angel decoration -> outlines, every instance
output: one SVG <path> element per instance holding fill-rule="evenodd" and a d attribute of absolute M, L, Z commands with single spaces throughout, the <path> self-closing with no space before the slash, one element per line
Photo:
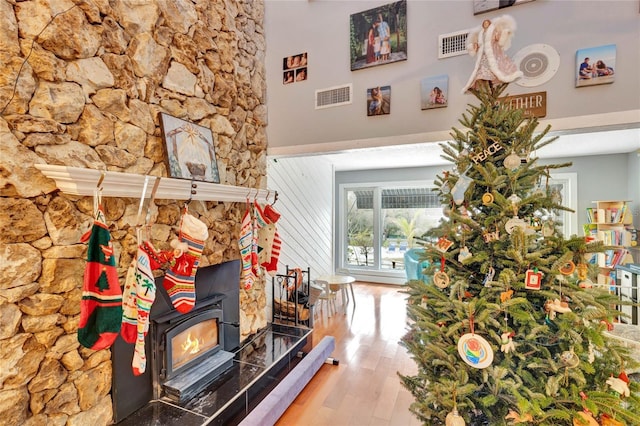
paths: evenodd
<path fill-rule="evenodd" d="M 492 84 L 496 83 L 510 83 L 521 77 L 523 74 L 505 52 L 510 46 L 516 26 L 515 20 L 510 15 L 504 15 L 491 20 L 484 20 L 481 27 L 470 33 L 467 42 L 467 51 L 472 56 L 477 56 L 474 69 L 467 83 L 463 89 L 463 93 L 476 88 L 476 83 L 480 80 L 488 81 Z"/>

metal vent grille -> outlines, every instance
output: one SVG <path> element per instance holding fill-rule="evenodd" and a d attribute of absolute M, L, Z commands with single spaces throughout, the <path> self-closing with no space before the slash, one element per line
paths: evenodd
<path fill-rule="evenodd" d="M 469 33 L 469 29 L 456 32 L 442 35 L 439 36 L 438 43 L 438 57 L 439 59 L 467 54 L 466 44 Z"/>
<path fill-rule="evenodd" d="M 349 84 L 341 86 L 337 86 L 325 89 L 316 90 L 315 95 L 315 108 L 319 109 L 344 105 L 352 103 L 352 84 Z"/>

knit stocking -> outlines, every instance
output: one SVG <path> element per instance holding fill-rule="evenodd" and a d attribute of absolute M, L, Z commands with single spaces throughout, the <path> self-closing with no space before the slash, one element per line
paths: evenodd
<path fill-rule="evenodd" d="M 156 295 L 156 288 L 149 258 L 145 251 L 139 248 L 138 253 L 137 264 L 135 276 L 136 288 L 136 296 L 137 318 L 136 337 L 134 354 L 132 364 L 133 374 L 137 376 L 145 372 L 146 368 L 145 337 L 149 328 L 149 314 Z"/>
<path fill-rule="evenodd" d="M 180 237 L 180 242 L 187 244 L 188 248 L 186 251 L 179 253 L 176 257 L 176 262 L 166 274 L 163 282 L 163 286 L 167 292 L 173 305 L 179 312 L 184 313 L 191 311 L 195 303 L 195 289 L 194 285 L 195 277 L 205 241 L 208 236 L 208 230 L 205 223 L 185 212 L 182 218 Z"/>
<path fill-rule="evenodd" d="M 252 266 L 253 229 L 250 208 L 247 204 L 247 209 L 242 219 L 239 239 L 238 241 L 242 264 L 241 277 L 241 286 L 246 290 L 250 289 L 253 285 L 256 279 Z"/>
<path fill-rule="evenodd" d="M 113 344 L 120 330 L 122 319 L 122 292 L 119 284 L 113 247 L 101 205 L 96 207 L 94 223 L 90 232 L 84 235 L 81 241 L 88 241 L 87 262 L 84 275 L 78 334 L 78 340 L 83 346 L 95 350 L 107 348 Z"/>
<path fill-rule="evenodd" d="M 137 316 L 136 293 L 136 260 L 134 259 L 131 263 L 128 270 L 123 291 L 123 307 L 122 324 L 120 334 L 124 341 L 128 343 L 133 343 L 136 341 L 137 327 Z"/>
<path fill-rule="evenodd" d="M 281 245 L 281 240 L 277 231 L 276 231 L 274 235 L 273 243 L 271 251 L 271 257 L 269 261 L 262 264 L 268 274 L 273 277 L 277 272 L 278 262 L 280 253 Z"/>

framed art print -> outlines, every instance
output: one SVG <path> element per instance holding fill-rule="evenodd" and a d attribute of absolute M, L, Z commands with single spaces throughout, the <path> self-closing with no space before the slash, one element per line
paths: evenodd
<path fill-rule="evenodd" d="M 287 84 L 304 81 L 307 79 L 308 52 L 305 52 L 283 58 L 283 84 Z"/>
<path fill-rule="evenodd" d="M 516 5 L 523 3 L 527 3 L 535 0 L 473 0 L 473 7 L 474 15 L 477 15 L 483 13 Z"/>
<path fill-rule="evenodd" d="M 196 180 L 216 183 L 220 183 L 214 144 L 213 135 L 210 129 L 164 113 L 160 113 L 160 120 L 162 131 L 162 136 L 166 147 L 168 167 L 170 177 Z"/>

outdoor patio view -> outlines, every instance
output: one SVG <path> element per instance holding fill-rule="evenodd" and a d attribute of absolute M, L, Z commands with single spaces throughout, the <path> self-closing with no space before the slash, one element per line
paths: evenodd
<path fill-rule="evenodd" d="M 347 245 L 345 253 L 347 267 L 354 267 L 383 270 L 396 270 L 403 271 L 405 267 L 405 256 L 410 256 L 423 245 L 422 235 L 438 224 L 443 215 L 436 194 L 429 188 L 368 188 L 346 191 L 346 233 Z"/>

